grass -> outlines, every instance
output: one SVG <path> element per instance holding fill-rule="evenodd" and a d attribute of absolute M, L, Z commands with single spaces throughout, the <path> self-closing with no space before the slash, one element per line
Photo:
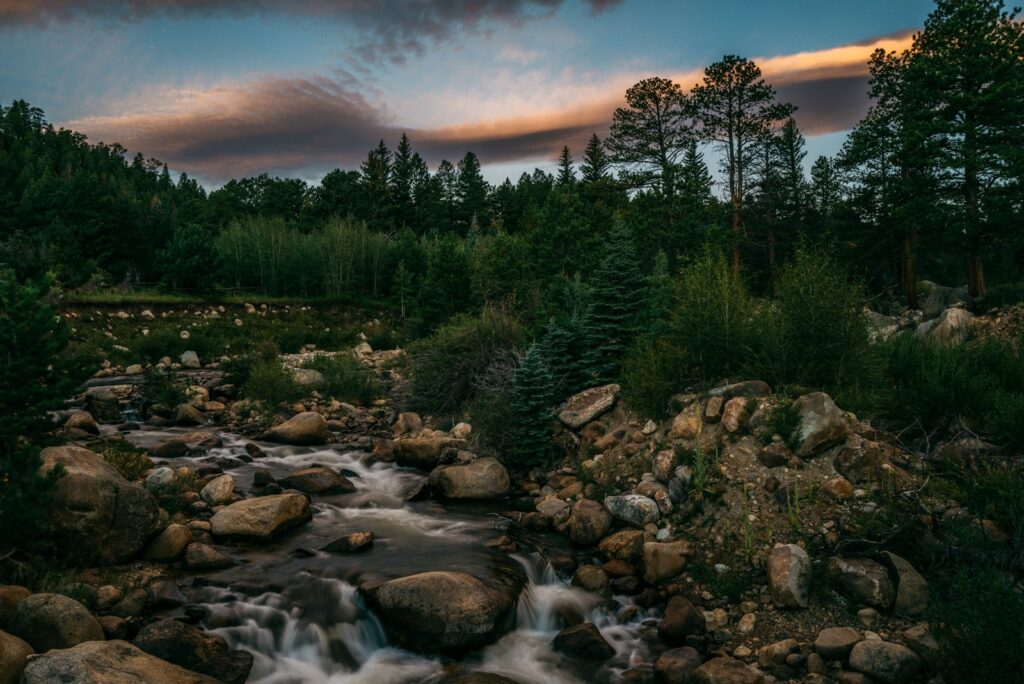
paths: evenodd
<path fill-rule="evenodd" d="M 130 481 L 138 480 L 144 472 L 152 468 L 152 462 L 145 451 L 135 447 L 123 439 L 112 439 L 103 441 L 91 448 L 107 462 L 111 465 L 126 479 Z"/>
<path fill-rule="evenodd" d="M 303 363 L 301 367 L 319 371 L 324 378 L 324 386 L 319 390 L 322 394 L 344 402 L 369 405 L 377 395 L 379 389 L 373 373 L 357 360 L 348 354 L 341 354 L 333 356 L 317 355 Z"/>
<path fill-rule="evenodd" d="M 281 404 L 288 404 L 302 399 L 308 392 L 296 381 L 292 373 L 277 361 L 261 361 L 252 366 L 247 380 L 242 388 L 243 397 L 275 407 Z"/>

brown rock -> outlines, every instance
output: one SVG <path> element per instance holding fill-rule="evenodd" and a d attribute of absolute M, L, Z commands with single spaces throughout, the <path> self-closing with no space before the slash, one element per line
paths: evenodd
<path fill-rule="evenodd" d="M 578 659 L 600 663 L 615 655 L 615 650 L 603 637 L 597 627 L 590 623 L 582 623 L 562 629 L 552 641 L 552 647 L 555 651 Z"/>
<path fill-rule="evenodd" d="M 822 484 L 820 491 L 829 498 L 836 501 L 847 501 L 852 499 L 854 495 L 854 486 L 846 479 L 841 477 L 828 480 Z"/>
<path fill-rule="evenodd" d="M 28 643 L 19 638 L 0 630 L 0 684 L 17 684 L 27 662 L 28 656 L 33 655 L 33 649 Z"/>
<path fill-rule="evenodd" d="M 611 514 L 598 502 L 588 499 L 583 499 L 574 503 L 569 521 L 570 537 L 574 543 L 585 546 L 589 546 L 594 544 L 608 533 L 612 520 Z"/>
<path fill-rule="evenodd" d="M 845 660 L 848 656 L 854 645 L 864 638 L 862 634 L 855 629 L 847 627 L 833 627 L 821 630 L 814 643 L 814 651 L 827 660 Z"/>
<path fill-rule="evenodd" d="M 636 561 L 641 557 L 645 535 L 639 530 L 627 529 L 616 532 L 601 540 L 598 545 L 598 550 L 607 558 L 628 561 Z"/>
<path fill-rule="evenodd" d="M 705 620 L 702 612 L 683 596 L 674 596 L 669 600 L 662 619 L 658 625 L 658 634 L 663 640 L 672 645 L 680 645 L 685 644 L 687 637 L 702 635 L 705 630 Z"/>
<path fill-rule="evenodd" d="M 761 672 L 737 660 L 726 657 L 716 657 L 706 662 L 695 669 L 693 673 L 693 684 L 765 684 L 765 677 Z"/>
<path fill-rule="evenodd" d="M 674 542 L 645 542 L 642 549 L 642 563 L 644 579 L 649 584 L 655 584 L 679 575 L 685 567 L 687 557 L 690 553 L 690 548 L 688 543 L 684 541 Z"/>

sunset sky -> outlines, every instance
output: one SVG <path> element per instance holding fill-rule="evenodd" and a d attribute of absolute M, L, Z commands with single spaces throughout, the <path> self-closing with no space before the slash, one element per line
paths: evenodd
<path fill-rule="evenodd" d="M 332 167 L 355 168 L 380 137 L 393 146 L 403 130 L 432 166 L 445 157 L 454 161 L 470 148 L 480 156 L 489 180 L 496 182 L 538 166 L 550 169 L 562 143 L 579 152 L 592 131 L 603 135 L 627 86 L 648 75 L 670 76 L 688 88 L 705 65 L 729 52 L 755 58 L 784 98 L 798 105 L 797 119 L 808 138 L 810 156 L 837 151 L 845 132 L 865 112 L 866 61 L 874 47 L 903 48 L 932 7 L 930 0 L 862 0 L 858 2 L 698 0 L 667 2 L 625 0 L 290 0 L 0 0 L 0 100 L 25 99 L 45 110 L 50 121 L 85 132 L 92 141 L 115 142 L 157 158 L 214 186 L 229 178 L 267 172 L 315 180 Z"/>

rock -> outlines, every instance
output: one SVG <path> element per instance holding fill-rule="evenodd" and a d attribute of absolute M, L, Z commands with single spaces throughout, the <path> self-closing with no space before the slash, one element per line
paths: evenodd
<path fill-rule="evenodd" d="M 368 549 L 372 544 L 374 536 L 371 531 L 360 531 L 348 534 L 333 541 L 326 545 L 322 550 L 330 552 L 346 553 L 364 550 Z"/>
<path fill-rule="evenodd" d="M 702 662 L 700 654 L 692 647 L 685 646 L 683 647 L 670 649 L 661 654 L 655 662 L 654 667 L 657 681 L 663 684 L 689 684 L 692 680 L 692 673 Z"/>
<path fill-rule="evenodd" d="M 523 684 L 522 682 L 497 674 L 486 672 L 471 672 L 456 676 L 452 679 L 446 679 L 444 684 Z"/>
<path fill-rule="evenodd" d="M 308 499 L 303 495 L 292 491 L 280 494 L 239 501 L 220 510 L 211 518 L 212 534 L 219 538 L 240 538 L 258 541 L 265 541 L 311 519 Z"/>
<path fill-rule="evenodd" d="M 284 488 L 296 489 L 309 495 L 326 495 L 344 493 L 350 493 L 356 491 L 356 487 L 349 479 L 326 467 L 317 466 L 294 471 L 276 481 Z"/>
<path fill-rule="evenodd" d="M 152 492 L 159 491 L 171 486 L 177 480 L 177 476 L 174 470 L 166 466 L 161 466 L 154 469 L 145 479 L 145 485 L 146 489 Z"/>
<path fill-rule="evenodd" d="M 851 500 L 854 496 L 855 490 L 853 484 L 844 477 L 839 477 L 828 480 L 821 485 L 820 491 L 826 496 L 835 501 L 846 501 Z"/>
<path fill-rule="evenodd" d="M 829 562 L 828 573 L 838 584 L 844 594 L 853 600 L 885 611 L 892 605 L 895 592 L 886 570 L 882 565 L 869 559 L 847 559 L 840 557 L 833 557 Z"/>
<path fill-rule="evenodd" d="M 464 465 L 439 466 L 430 473 L 429 485 L 445 499 L 489 499 L 502 498 L 508 495 L 511 486 L 511 482 L 508 471 L 502 463 L 493 457 L 483 457 Z"/>
<path fill-rule="evenodd" d="M 145 369 L 143 365 L 139 364 L 133 364 L 125 367 L 125 375 L 140 375 L 144 373 Z"/>
<path fill-rule="evenodd" d="M 574 503 L 569 521 L 570 537 L 574 543 L 584 546 L 589 546 L 596 543 L 607 534 L 611 526 L 612 516 L 600 503 L 589 499 L 583 499 Z"/>
<path fill-rule="evenodd" d="M 6 629 L 17 608 L 18 604 L 33 593 L 28 588 L 17 585 L 0 585 L 0 629 Z"/>
<path fill-rule="evenodd" d="M 283 423 L 273 427 L 264 434 L 264 439 L 275 442 L 297 445 L 321 445 L 327 443 L 330 435 L 326 420 L 317 412 L 301 412 Z"/>
<path fill-rule="evenodd" d="M 468 439 L 472 432 L 472 425 L 465 422 L 459 422 L 449 431 L 453 438 L 464 440 Z"/>
<path fill-rule="evenodd" d="M 849 654 L 854 645 L 863 640 L 864 636 L 858 630 L 847 627 L 833 627 L 821 630 L 814 642 L 814 651 L 827 660 L 845 660 Z"/>
<path fill-rule="evenodd" d="M 215 478 L 206 484 L 200 492 L 200 498 L 211 506 L 224 505 L 230 503 L 234 492 L 234 478 L 228 474 L 224 474 Z"/>
<path fill-rule="evenodd" d="M 774 547 L 768 559 L 768 584 L 773 603 L 778 608 L 806 608 L 809 603 L 809 590 L 811 570 L 811 561 L 805 550 L 796 544 L 779 544 Z"/>
<path fill-rule="evenodd" d="M 878 623 L 880 619 L 880 614 L 875 608 L 865 607 L 857 611 L 857 618 L 861 625 L 867 629 L 873 629 Z"/>
<path fill-rule="evenodd" d="M 926 611 L 929 601 L 929 589 L 927 581 L 907 560 L 891 552 L 882 552 L 882 558 L 897 577 L 896 594 L 893 609 L 897 614 L 911 617 L 921 615 Z"/>
<path fill-rule="evenodd" d="M 615 649 L 604 638 L 596 626 L 587 622 L 562 629 L 555 637 L 551 643 L 553 650 L 571 657 L 599 664 L 615 655 Z"/>
<path fill-rule="evenodd" d="M 190 543 L 185 551 L 185 555 L 183 564 L 185 568 L 192 570 L 212 570 L 225 568 L 235 564 L 232 560 L 209 545 L 197 542 Z"/>
<path fill-rule="evenodd" d="M 448 437 L 424 437 L 422 438 L 407 438 L 392 442 L 393 458 L 399 465 L 417 468 L 428 471 L 438 466 L 440 461 L 441 453 L 450 448 L 463 450 L 466 446 L 465 441 Z"/>
<path fill-rule="evenodd" d="M 747 416 L 748 398 L 741 396 L 731 398 L 727 401 L 724 407 L 721 420 L 722 426 L 730 433 L 738 433 L 746 424 Z"/>
<path fill-rule="evenodd" d="M 401 436 L 417 432 L 422 429 L 423 423 L 422 419 L 417 413 L 411 412 L 401 412 L 398 416 L 391 430 L 395 436 Z"/>
<path fill-rule="evenodd" d="M 127 620 L 121 617 L 112 615 L 105 615 L 97 617 L 97 621 L 101 624 L 106 640 L 125 639 L 127 635 L 128 627 Z"/>
<path fill-rule="evenodd" d="M 179 426 L 192 426 L 203 425 L 208 422 L 208 418 L 197 408 L 193 405 L 188 403 L 178 404 L 175 410 L 175 424 Z"/>
<path fill-rule="evenodd" d="M 795 434 L 795 440 L 798 445 L 795 451 L 798 456 L 806 457 L 823 448 L 843 440 L 849 433 L 849 425 L 846 417 L 829 395 L 822 392 L 814 392 L 800 397 L 792 404 L 799 414 L 800 422 Z"/>
<path fill-rule="evenodd" d="M 41 593 L 31 595 L 20 602 L 9 625 L 11 633 L 29 643 L 35 651 L 40 653 L 53 649 L 64 649 L 86 641 L 103 640 L 104 636 L 102 628 L 88 610 L 79 602 L 58 594 Z"/>
<path fill-rule="evenodd" d="M 877 480 L 883 472 L 883 467 L 889 464 L 892 456 L 896 454 L 896 449 L 890 445 L 864 439 L 856 435 L 852 435 L 834 457 L 834 465 L 837 471 L 852 483 L 857 484 Z"/>
<path fill-rule="evenodd" d="M 850 652 L 849 663 L 851 668 L 887 684 L 902 684 L 915 678 L 921 666 L 921 661 L 917 654 L 905 646 L 880 640 L 865 640 L 857 643 Z"/>
<path fill-rule="evenodd" d="M 751 398 L 765 397 L 771 395 L 772 391 L 768 384 L 759 380 L 751 380 L 725 385 L 712 389 L 707 393 L 712 397 L 722 397 L 726 399 L 739 396 Z"/>
<path fill-rule="evenodd" d="M 189 350 L 182 353 L 179 358 L 182 367 L 188 369 L 196 369 L 201 368 L 201 364 L 197 352 Z"/>
<path fill-rule="evenodd" d="M 679 575 L 686 566 L 686 557 L 691 553 L 688 543 L 684 541 L 675 542 L 647 542 L 643 544 L 642 555 L 643 576 L 646 582 L 652 585 Z"/>
<path fill-rule="evenodd" d="M 204 675 L 192 672 L 147 654 L 128 642 L 115 640 L 87 642 L 68 649 L 53 651 L 32 659 L 27 666 L 22 678 L 22 684 L 52 684 L 56 682 L 72 682 L 79 684 L 159 683 L 164 684 L 219 684 L 217 680 Z"/>
<path fill-rule="evenodd" d="M 757 657 L 758 665 L 762 667 L 785 664 L 787 657 L 799 649 L 799 643 L 794 639 L 790 638 L 771 643 L 758 650 Z"/>
<path fill-rule="evenodd" d="M 771 468 L 783 466 L 787 464 L 794 456 L 791 450 L 784 444 L 780 442 L 773 442 L 763 447 L 758 454 L 758 460 L 766 467 Z"/>
<path fill-rule="evenodd" d="M 939 662 L 940 653 L 939 646 L 933 635 L 931 633 L 927 624 L 919 624 L 905 630 L 903 633 L 904 640 L 907 646 L 913 651 L 930 667 L 934 669 Z"/>
<path fill-rule="evenodd" d="M 179 607 L 188 602 L 187 598 L 178 586 L 173 582 L 169 580 L 160 580 L 152 583 L 148 588 L 148 592 L 151 598 L 150 605 L 154 608 L 172 608 Z"/>
<path fill-rule="evenodd" d="M 554 496 L 547 496 L 537 501 L 535 507 L 538 512 L 557 526 L 567 523 L 571 514 L 571 505 L 566 501 Z"/>
<path fill-rule="evenodd" d="M 162 619 L 144 626 L 133 641 L 134 645 L 146 653 L 188 670 L 216 677 L 219 681 L 245 683 L 253 662 L 252 654 L 247 653 L 240 658 L 232 654 L 225 639 L 221 636 L 207 633 L 194 626 L 172 619 Z"/>
<path fill-rule="evenodd" d="M 391 640 L 401 647 L 418 652 L 459 654 L 486 645 L 501 636 L 513 626 L 516 602 L 522 585 L 518 582 L 486 583 L 466 573 L 434 571 L 393 579 L 376 586 L 362 589 L 368 604 L 380 620 Z"/>
<path fill-rule="evenodd" d="M 47 473 L 59 464 L 64 467 L 64 475 L 57 480 L 50 502 L 50 517 L 57 535 L 68 548 L 75 548 L 103 563 L 119 563 L 135 557 L 158 527 L 158 509 L 155 499 L 146 489 L 130 483 L 98 455 L 88 450 L 73 446 L 45 448 L 41 454 L 41 473 Z"/>
<path fill-rule="evenodd" d="M 608 596 L 610 593 L 610 581 L 607 573 L 602 567 L 590 564 L 584 564 L 579 566 L 574 574 L 572 582 L 573 586 L 577 586 L 591 593 Z"/>
<path fill-rule="evenodd" d="M 657 503 L 653 499 L 637 494 L 626 494 L 628 495 L 611 496 L 604 498 L 604 507 L 613 516 L 631 525 L 642 527 L 648 523 L 656 523 L 661 517 Z"/>
<path fill-rule="evenodd" d="M 188 545 L 192 543 L 193 539 L 192 531 L 184 525 L 173 523 L 165 528 L 161 533 L 148 544 L 144 552 L 143 557 L 148 560 L 163 561 L 173 561 L 181 557 Z"/>
<path fill-rule="evenodd" d="M 706 662 L 695 669 L 693 673 L 693 684 L 765 684 L 765 678 L 762 673 L 738 660 L 726 657 L 716 657 Z"/>
<path fill-rule="evenodd" d="M 67 420 L 64 425 L 64 430 L 77 429 L 92 435 L 99 435 L 99 428 L 94 417 L 89 413 L 85 411 L 75 411 Z"/>
<path fill-rule="evenodd" d="M 97 599 L 96 608 L 100 611 L 106 611 L 123 599 L 123 592 L 118 588 L 112 585 L 105 585 L 97 588 Z"/>
<path fill-rule="evenodd" d="M 701 430 L 701 424 L 700 405 L 696 401 L 678 414 L 677 414 L 673 420 L 670 432 L 670 436 L 674 438 L 688 440 L 696 438 Z"/>
<path fill-rule="evenodd" d="M 702 612 L 698 609 L 685 597 L 677 595 L 671 598 L 666 607 L 663 618 L 658 625 L 658 634 L 663 640 L 672 645 L 681 645 L 686 643 L 687 637 L 702 635 L 705 630 L 705 620 Z"/>
<path fill-rule="evenodd" d="M 91 387 L 86 392 L 86 409 L 98 422 L 109 423 L 116 423 L 121 422 L 120 399 L 115 390 L 109 387 Z"/>
<path fill-rule="evenodd" d="M 652 459 L 652 472 L 658 482 L 668 483 L 673 476 L 678 463 L 674 450 L 666 449 L 656 453 Z"/>
<path fill-rule="evenodd" d="M 558 412 L 558 417 L 561 422 L 571 429 L 579 429 L 613 407 L 621 387 L 615 383 L 603 386 L 587 389 L 569 398 L 560 408 Z"/>
<path fill-rule="evenodd" d="M 289 368 L 294 379 L 299 386 L 306 389 L 314 389 L 323 387 L 326 383 L 325 379 L 322 373 L 314 369 L 308 368 Z"/>
<path fill-rule="evenodd" d="M 970 335 L 973 316 L 970 312 L 962 308 L 947 308 L 937 318 L 918 324 L 914 334 L 919 337 L 926 337 L 937 342 L 950 346 L 956 346 L 965 342 Z"/>
<path fill-rule="evenodd" d="M 0 630 L 0 684 L 16 684 L 25 667 L 28 657 L 33 654 L 33 649 L 26 641 Z"/>
<path fill-rule="evenodd" d="M 634 561 L 640 558 L 643 550 L 644 534 L 638 530 L 622 530 L 602 539 L 598 545 L 598 550 L 609 559 L 613 560 Z"/>

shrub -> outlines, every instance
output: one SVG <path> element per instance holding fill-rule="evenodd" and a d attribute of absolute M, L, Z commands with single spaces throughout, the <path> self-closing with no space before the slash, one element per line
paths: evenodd
<path fill-rule="evenodd" d="M 370 404 L 376 396 L 378 389 L 376 381 L 371 371 L 350 355 L 344 354 L 331 356 L 319 354 L 302 363 L 302 367 L 316 370 L 323 375 L 325 383 L 321 391 L 327 395 L 341 401 L 366 405 Z"/>
<path fill-rule="evenodd" d="M 140 478 L 144 472 L 153 467 L 152 462 L 145 451 L 137 448 L 125 440 L 121 439 L 105 440 L 93 446 L 93 451 L 102 457 L 107 463 L 111 465 L 127 480 L 134 481 Z"/>
<path fill-rule="evenodd" d="M 290 403 L 300 399 L 306 394 L 304 390 L 295 379 L 292 373 L 277 361 L 261 361 L 252 367 L 249 377 L 242 389 L 245 397 L 274 406 L 284 403 Z"/>
<path fill-rule="evenodd" d="M 623 394 L 629 405 L 648 416 L 658 418 L 669 412 L 669 401 L 672 395 L 680 390 L 682 380 L 693 375 L 690 359 L 685 350 L 673 344 L 668 340 L 645 336 L 637 341 L 630 350 L 626 358 L 623 371 Z"/>
<path fill-rule="evenodd" d="M 513 376 L 510 428 L 515 437 L 510 452 L 518 465 L 531 466 L 545 463 L 553 452 L 552 429 L 552 410 L 554 402 L 554 378 L 543 346 L 534 343 L 523 357 Z"/>
<path fill-rule="evenodd" d="M 503 309 L 487 306 L 479 316 L 459 315 L 439 328 L 433 335 L 417 342 L 409 348 L 411 381 L 410 404 L 419 410 L 449 415 L 453 414 L 475 395 L 478 378 L 494 361 L 510 351 L 522 347 L 524 335 L 518 320 Z"/>
<path fill-rule="evenodd" d="M 161 404 L 168 407 L 174 407 L 186 401 L 186 393 L 175 381 L 173 376 L 157 371 L 151 370 L 146 373 L 145 398 L 149 404 Z"/>

